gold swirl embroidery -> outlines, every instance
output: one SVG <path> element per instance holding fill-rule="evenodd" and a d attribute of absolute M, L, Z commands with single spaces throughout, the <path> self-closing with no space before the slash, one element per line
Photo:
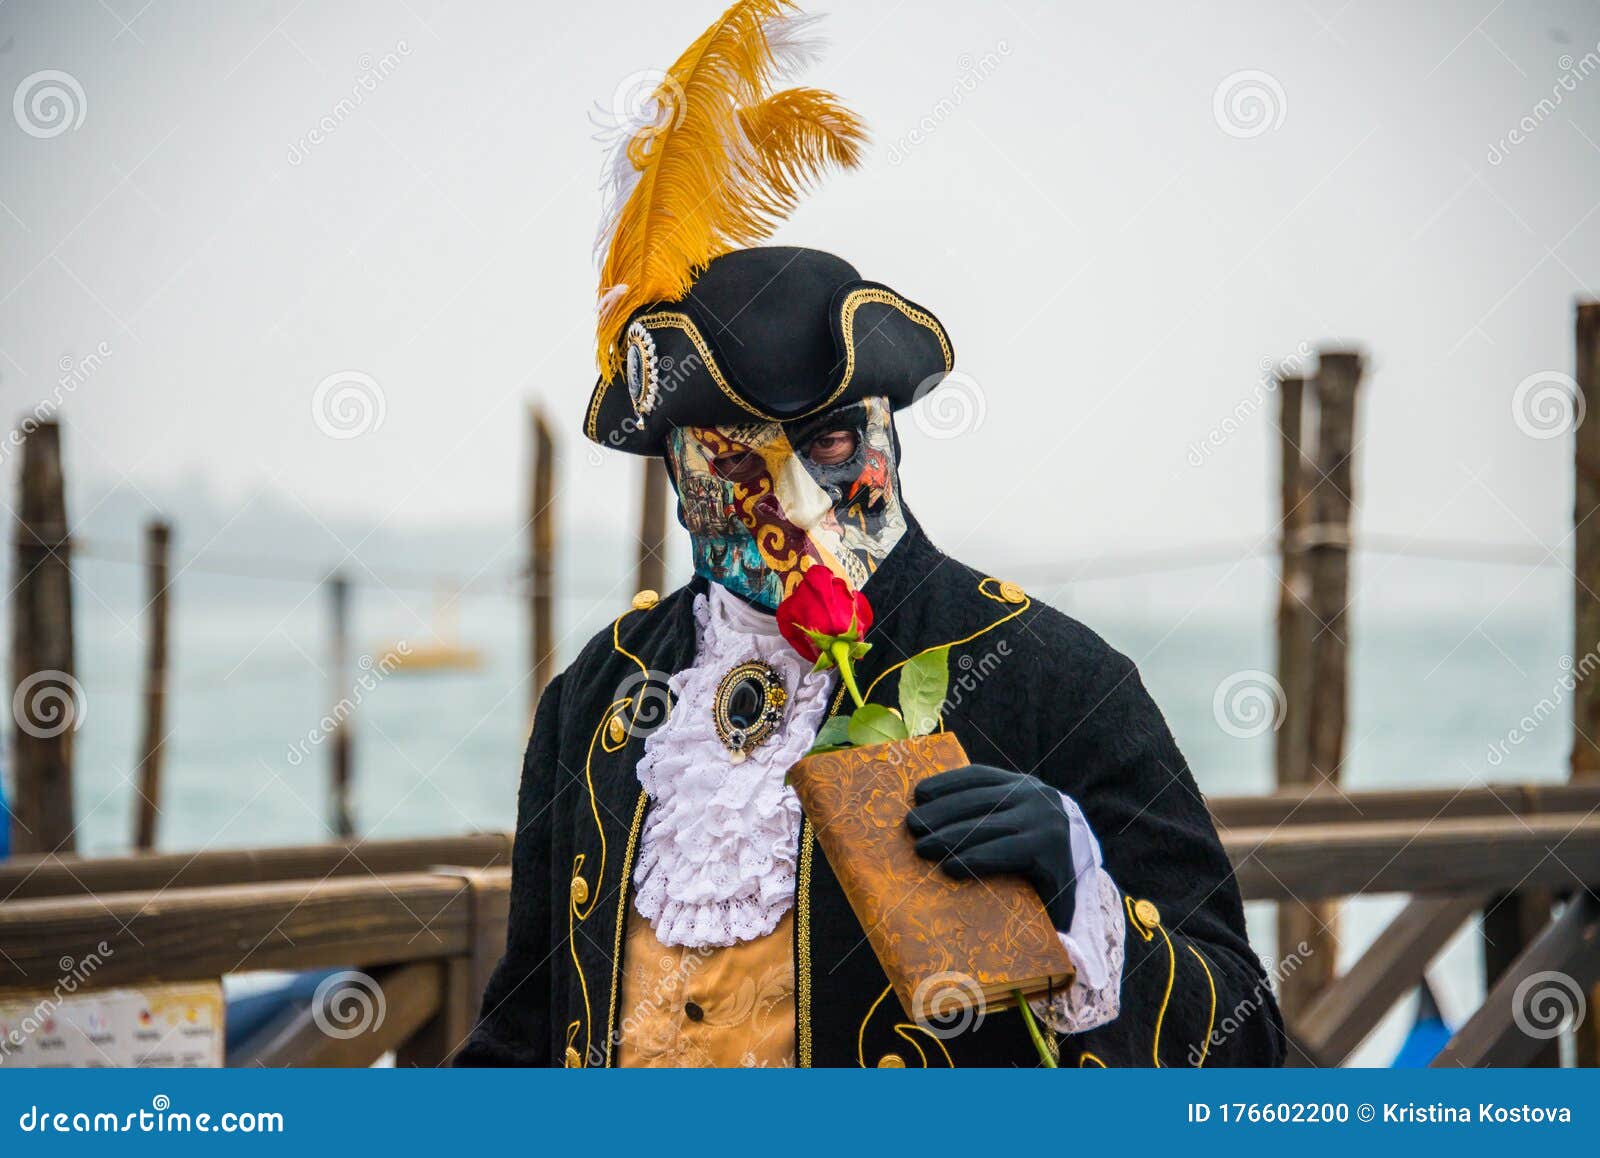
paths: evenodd
<path fill-rule="evenodd" d="M 866 1028 L 873 1014 L 892 990 L 892 983 L 884 989 L 868 1008 L 858 1028 L 858 1066 L 862 1068 L 866 1067 L 864 1048 L 864 1038 Z"/>
<path fill-rule="evenodd" d="M 589 1030 L 590 1006 L 586 979 L 579 956 L 575 928 L 578 905 L 575 895 L 569 895 L 569 930 L 568 937 L 569 949 L 579 980 L 583 999 L 584 1011 L 582 1020 L 569 1023 L 567 1037 L 568 1058 L 572 1057 L 573 1042 L 580 1029 L 584 1034 L 585 1048 L 581 1055 L 580 1065 L 587 1065 L 592 1038 Z M 585 855 L 580 853 L 574 858 L 572 872 L 575 877 L 584 863 Z"/>
<path fill-rule="evenodd" d="M 918 1042 L 903 1030 L 918 1028 L 907 1023 L 898 1023 L 893 1026 L 893 1031 L 916 1051 L 923 1069 L 929 1068 L 927 1056 Z"/>
<path fill-rule="evenodd" d="M 921 1034 L 936 1045 L 943 1057 L 947 1068 L 954 1068 L 953 1059 L 941 1039 L 925 1027 L 914 1023 L 900 1022 L 892 1025 L 893 1032 L 916 1050 L 924 1068 L 929 1068 L 928 1056 L 919 1041 L 909 1035 L 913 1033 Z M 891 985 L 886 987 L 869 1008 L 858 1028 L 858 1066 L 866 1068 L 864 1045 L 865 1030 L 873 1015 L 893 989 Z"/>
<path fill-rule="evenodd" d="M 1164 927 L 1156 924 L 1153 929 L 1145 926 L 1138 918 L 1134 898 L 1125 894 L 1124 901 L 1129 926 L 1146 942 L 1152 941 L 1158 931 L 1165 942 L 1169 959 L 1169 970 L 1166 986 L 1156 1020 L 1152 1052 L 1154 1067 L 1165 1068 L 1160 1058 L 1160 1043 L 1164 1020 L 1174 987 L 1176 970 L 1176 956 L 1173 944 Z M 1213 986 L 1213 1016 L 1214 1012 L 1215 991 Z M 1207 966 L 1208 979 L 1210 974 Z"/>
<path fill-rule="evenodd" d="M 638 668 L 644 682 L 641 686 L 641 693 L 650 680 L 650 671 L 639 657 L 621 645 L 619 633 L 621 622 L 631 614 L 650 609 L 631 608 L 613 621 L 613 644 L 614 650 L 630 659 Z M 628 697 L 613 704 L 613 709 L 620 704 L 627 705 L 629 700 L 633 701 L 632 723 L 637 724 L 638 712 L 646 697 L 642 694 L 636 697 Z M 669 697 L 665 706 L 666 715 L 663 720 L 670 715 L 672 705 Z M 608 747 L 606 751 L 616 751 Z M 611 714 L 608 709 L 607 718 Z"/>
<path fill-rule="evenodd" d="M 906 1031 L 911 1031 L 923 1034 L 936 1045 L 944 1058 L 947 1068 L 955 1068 L 952 1058 L 942 1040 L 924 1027 L 911 1023 L 898 1023 L 893 1027 L 896 1033 L 915 1047 L 922 1058 L 924 1068 L 929 1068 L 926 1055 L 921 1048 L 913 1039 L 909 1037 Z"/>
<path fill-rule="evenodd" d="M 887 668 L 871 681 L 863 694 L 863 700 L 870 700 L 872 692 L 884 678 L 919 656 L 944 648 L 952 648 L 969 643 L 1022 614 L 1031 607 L 1031 598 L 1025 596 L 1023 602 L 1006 615 L 971 634 L 962 638 L 923 649 L 907 659 L 899 661 Z M 1001 596 L 986 589 L 986 584 L 999 584 L 993 577 L 987 577 L 978 583 L 979 592 L 993 601 L 1009 604 Z M 835 711 L 840 700 L 837 695 L 835 703 Z"/>
<path fill-rule="evenodd" d="M 585 781 L 592 813 L 600 843 L 600 858 L 595 881 L 584 897 L 585 905 L 576 892 L 569 893 L 569 950 L 579 978 L 584 1004 L 584 1015 L 581 1026 L 586 1041 L 582 1057 L 586 1066 L 592 1047 L 591 1010 L 586 978 L 579 958 L 576 940 L 576 924 L 586 921 L 592 914 L 599 900 L 604 880 L 607 852 L 607 842 L 592 774 L 592 761 L 595 747 L 614 713 L 627 703 L 625 699 L 612 702 L 603 714 L 592 735 L 585 762 Z M 586 854 L 580 852 L 572 861 L 571 876 L 578 877 L 586 861 Z M 569 1025 L 569 1040 L 574 1035 Z"/>
<path fill-rule="evenodd" d="M 641 788 L 637 800 L 628 840 L 625 848 L 620 880 L 613 954 L 610 997 L 608 1010 L 606 1049 L 604 1065 L 608 1068 L 613 1065 L 613 1046 L 617 1038 L 616 1023 L 623 941 L 629 887 L 642 824 L 648 805 L 648 794 Z"/>
<path fill-rule="evenodd" d="M 605 726 L 600 741 L 601 748 L 608 754 L 613 754 L 626 746 L 629 738 L 629 729 L 625 726 L 621 726 L 621 711 L 627 708 L 633 701 L 634 697 L 630 696 L 619 702 L 623 706 L 618 712 L 608 715 L 604 722 Z M 613 723 L 619 724 L 618 728 L 613 729 Z"/>
<path fill-rule="evenodd" d="M 1206 974 L 1211 998 L 1210 1012 L 1199 1059 L 1196 1063 L 1196 1068 L 1202 1068 L 1209 1050 L 1210 1040 L 1214 1028 L 1217 999 L 1217 993 L 1213 974 L 1204 956 L 1191 944 L 1186 941 L 1185 946 L 1188 950 L 1200 963 Z"/>
<path fill-rule="evenodd" d="M 568 1026 L 568 1048 L 581 1028 L 585 1038 L 583 1064 L 587 1065 L 592 1048 L 591 1009 L 586 978 L 578 956 L 574 924 L 588 920 L 599 902 L 604 881 L 608 847 L 593 779 L 592 762 L 596 743 L 609 753 L 621 750 L 627 739 L 613 746 L 608 742 L 607 729 L 618 713 L 633 706 L 635 718 L 642 696 L 624 696 L 612 702 L 604 712 L 592 735 L 585 762 L 585 782 L 600 844 L 600 860 L 595 882 L 585 895 L 586 907 L 573 894 L 569 902 L 569 947 L 579 979 L 584 1003 L 584 1018 Z M 646 794 L 641 790 L 625 851 L 623 875 L 620 883 L 618 917 L 613 958 L 604 1065 L 611 1063 L 611 1024 L 615 1016 L 621 955 L 620 946 L 624 921 L 628 877 L 647 800 Z M 646 681 L 650 678 L 649 669 L 639 657 L 621 645 L 620 624 L 629 615 L 645 609 L 634 607 L 617 617 L 613 624 L 613 648 L 635 664 Z M 585 861 L 585 854 L 579 854 L 573 861 L 572 875 L 576 877 Z"/>
<path fill-rule="evenodd" d="M 1162 926 L 1157 927 L 1166 945 L 1169 959 L 1169 969 L 1166 987 L 1158 1013 L 1155 1026 L 1152 1052 L 1155 1068 L 1165 1068 L 1160 1058 L 1160 1044 L 1165 1015 L 1172 995 L 1175 979 L 1176 953 L 1170 937 Z"/>

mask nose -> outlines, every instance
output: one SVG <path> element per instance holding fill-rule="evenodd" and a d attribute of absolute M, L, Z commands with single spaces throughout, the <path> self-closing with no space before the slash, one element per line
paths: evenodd
<path fill-rule="evenodd" d="M 777 489 L 784 511 L 795 526 L 807 531 L 815 528 L 834 507 L 828 495 L 811 476 L 798 455 L 792 454 L 785 459 L 777 481 Z"/>

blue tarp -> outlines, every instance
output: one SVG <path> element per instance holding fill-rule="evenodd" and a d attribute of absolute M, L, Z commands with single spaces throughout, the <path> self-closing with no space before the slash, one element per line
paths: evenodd
<path fill-rule="evenodd" d="M 226 1047 L 230 1050 L 236 1049 L 291 1004 L 310 999 L 321 981 L 339 970 L 328 969 L 303 973 L 251 994 L 230 998 L 227 1003 L 225 1023 Z"/>
<path fill-rule="evenodd" d="M 1425 978 L 1419 986 L 1417 1012 L 1411 1029 L 1391 1064 L 1391 1068 L 1426 1068 L 1450 1040 L 1452 1031 L 1445 1022 L 1430 984 Z"/>

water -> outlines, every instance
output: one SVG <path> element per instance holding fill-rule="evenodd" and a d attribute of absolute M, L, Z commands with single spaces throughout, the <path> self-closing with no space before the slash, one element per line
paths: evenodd
<path fill-rule="evenodd" d="M 301 585 L 190 573 L 173 608 L 173 667 L 160 846 L 178 850 L 330 840 L 326 746 L 317 739 L 335 680 L 326 669 L 326 617 L 322 594 Z M 1558 691 L 1571 628 L 1548 582 L 1535 600 L 1485 599 L 1480 606 L 1423 605 L 1359 613 L 1355 619 L 1346 786 L 1368 788 L 1565 779 L 1569 735 L 1565 705 L 1513 746 L 1506 743 L 1521 718 Z M 530 712 L 524 665 L 526 627 L 521 604 L 508 596 L 463 599 L 459 615 L 459 639 L 484 653 L 478 670 L 391 674 L 363 696 L 353 722 L 355 816 L 364 836 L 395 837 L 510 828 Z M 1235 673 L 1273 666 L 1269 615 L 1207 604 L 1182 613 L 1151 611 L 1143 587 L 1101 584 L 1042 594 L 1066 605 L 1135 660 L 1208 795 L 1267 791 L 1271 785 L 1271 732 L 1240 738 L 1219 725 L 1213 703 L 1216 687 Z M 96 572 L 116 565 L 84 561 L 78 568 L 88 597 L 79 599 L 78 663 L 89 710 L 78 739 L 78 843 L 85 854 L 125 850 L 132 828 L 142 642 L 137 597 L 127 583 Z M 377 657 L 399 640 L 430 641 L 434 599 L 362 588 L 354 600 L 352 652 Z M 1458 1020 L 1482 998 L 1478 950 L 1470 925 L 1444 953 L 1434 970 L 1446 1016 Z M 557 604 L 564 661 L 624 607 L 630 588 L 601 596 L 572 596 Z M 1348 905 L 1340 953 L 1346 966 L 1399 906 L 1400 898 L 1362 898 Z M 1358 1058 L 1379 1063 L 1390 1056 L 1410 1017 L 1402 1006 Z M 1273 945 L 1270 905 L 1251 905 L 1252 938 L 1264 953 Z M 1264 595 L 1234 603 L 1267 608 Z"/>

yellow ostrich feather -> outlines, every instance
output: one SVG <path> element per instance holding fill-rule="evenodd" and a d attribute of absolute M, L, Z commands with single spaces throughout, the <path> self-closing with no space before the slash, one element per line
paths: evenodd
<path fill-rule="evenodd" d="M 831 93 L 811 88 L 793 88 L 776 93 L 761 103 L 739 110 L 740 123 L 746 137 L 756 149 L 763 182 L 749 194 L 775 224 L 790 213 L 808 187 L 830 167 L 855 168 L 861 159 L 861 145 L 866 139 L 865 125 Z"/>
<path fill-rule="evenodd" d="M 799 87 L 768 94 L 770 82 L 813 53 L 795 34 L 806 20 L 790 0 L 739 0 L 682 54 L 653 94 L 650 119 L 619 141 L 615 182 L 619 203 L 606 214 L 598 305 L 597 357 L 602 374 L 610 379 L 620 371 L 619 337 L 628 317 L 643 304 L 682 297 L 700 271 L 718 254 L 761 243 L 794 208 L 803 192 L 830 167 L 855 167 L 866 135 L 863 124 L 831 93 Z"/>

